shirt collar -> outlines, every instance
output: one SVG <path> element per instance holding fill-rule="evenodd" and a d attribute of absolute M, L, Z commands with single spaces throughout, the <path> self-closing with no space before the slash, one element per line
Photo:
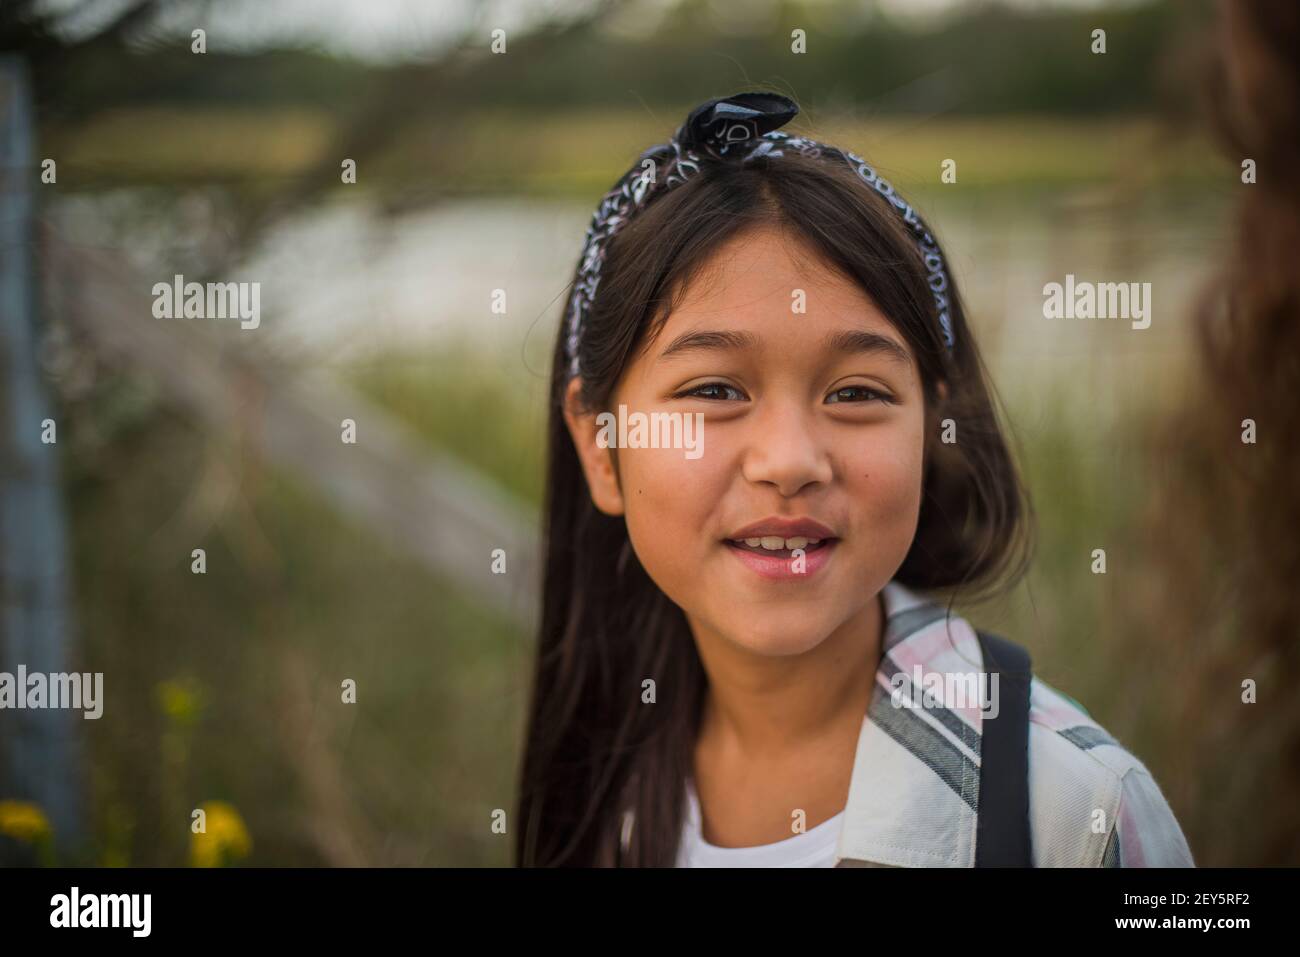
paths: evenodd
<path fill-rule="evenodd" d="M 946 675 L 978 673 L 983 662 L 975 632 L 964 619 L 895 581 L 882 590 L 886 623 L 873 697 L 859 736 L 844 819 L 835 854 L 836 866 L 971 867 L 974 863 L 978 811 L 981 716 L 977 701 L 966 707 L 912 706 L 911 693 L 914 675 L 940 672 Z"/>

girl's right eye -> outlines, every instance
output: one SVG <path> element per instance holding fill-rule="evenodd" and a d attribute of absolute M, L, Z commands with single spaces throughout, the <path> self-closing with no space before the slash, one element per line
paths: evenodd
<path fill-rule="evenodd" d="M 736 387 L 720 382 L 713 382 L 700 385 L 676 394 L 673 398 L 697 397 L 711 400 L 724 400 L 725 396 L 716 395 L 716 390 L 730 390 L 743 400 L 744 396 Z M 714 390 L 714 394 L 710 395 L 704 394 L 710 390 Z"/>

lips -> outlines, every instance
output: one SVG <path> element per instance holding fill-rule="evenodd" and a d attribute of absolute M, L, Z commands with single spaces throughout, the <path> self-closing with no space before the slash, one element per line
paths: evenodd
<path fill-rule="evenodd" d="M 789 518 L 773 516 L 739 528 L 723 541 L 727 549 L 746 566 L 764 578 L 776 580 L 802 580 L 814 574 L 827 563 L 839 540 L 832 528 L 811 518 Z"/>

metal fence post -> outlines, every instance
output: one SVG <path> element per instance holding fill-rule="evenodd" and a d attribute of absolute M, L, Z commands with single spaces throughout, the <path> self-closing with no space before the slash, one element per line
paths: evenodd
<path fill-rule="evenodd" d="M 24 665 L 28 674 L 71 671 L 73 618 L 69 606 L 67 548 L 56 445 L 41 442 L 42 420 L 58 418 L 41 376 L 38 352 L 36 282 L 34 264 L 34 190 L 39 171 L 34 160 L 32 95 L 25 62 L 13 55 L 0 57 L 0 668 L 16 677 L 18 666 Z M 40 806 L 53 828 L 55 845 L 64 857 L 81 849 L 83 836 L 79 727 L 82 713 L 74 709 L 0 709 L 0 797 L 31 801 Z M 56 439 L 66 440 L 68 424 L 57 422 Z"/>

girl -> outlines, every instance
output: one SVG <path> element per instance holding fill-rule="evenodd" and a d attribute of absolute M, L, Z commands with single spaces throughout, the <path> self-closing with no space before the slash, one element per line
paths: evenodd
<path fill-rule="evenodd" d="M 979 357 L 941 249 L 915 210 L 856 155 L 778 130 L 799 112 L 791 100 L 773 93 L 741 93 L 697 106 L 669 143 L 652 147 L 606 196 L 593 218 L 555 348 L 550 413 L 543 611 L 520 783 L 515 852 L 524 866 L 973 866 L 988 804 L 1007 810 L 1000 780 L 981 809 L 981 744 L 998 702 L 992 679 L 978 698 L 951 693 L 992 668 L 972 627 L 922 593 L 1014 585 L 1028 558 L 1029 505 L 995 416 Z M 1073 702 L 1034 678 L 1021 731 L 1020 764 L 1028 754 L 1025 864 L 1040 866 L 1192 865 L 1180 828 L 1148 771 Z M 650 433 L 607 428 L 613 411 L 651 420 Z M 686 419 L 702 422 L 699 449 L 672 447 Z"/>

